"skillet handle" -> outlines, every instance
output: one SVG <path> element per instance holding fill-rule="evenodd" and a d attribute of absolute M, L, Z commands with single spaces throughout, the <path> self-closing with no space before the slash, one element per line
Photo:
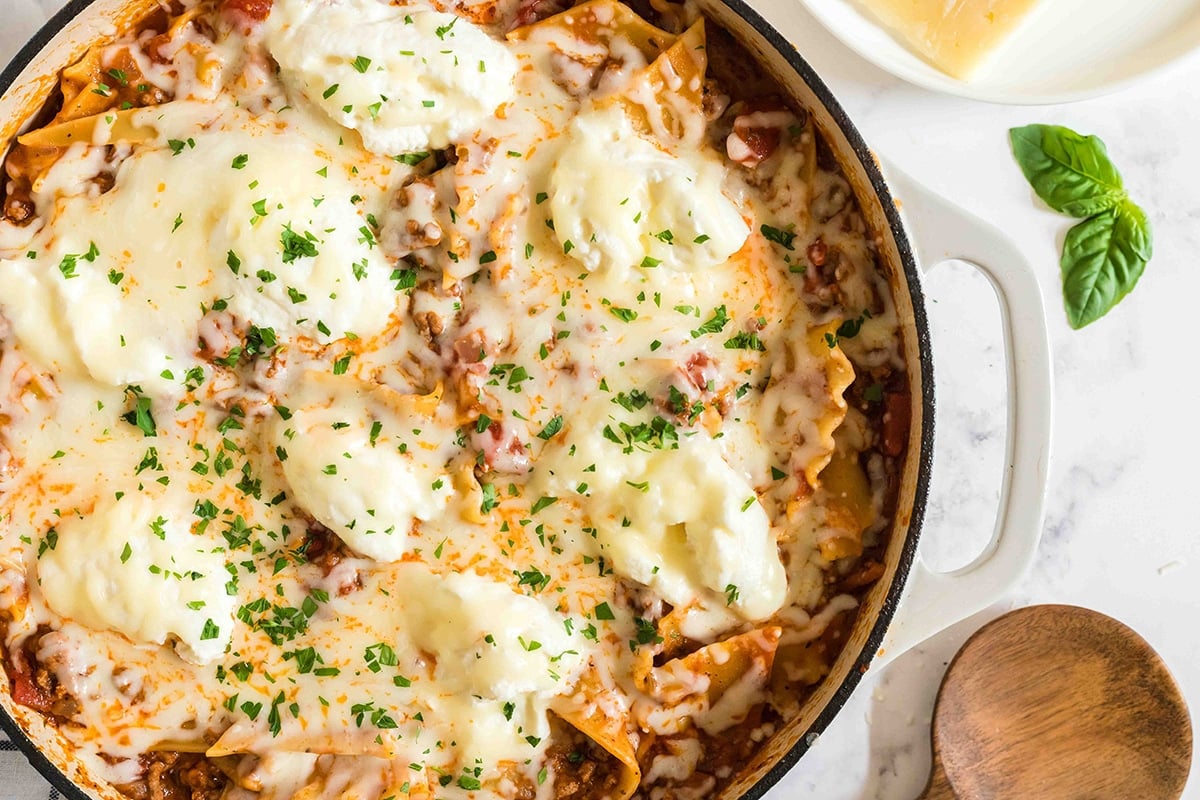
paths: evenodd
<path fill-rule="evenodd" d="M 1052 418 L 1052 383 L 1048 335 L 1039 284 L 1026 258 L 1001 231 L 931 192 L 894 167 L 884 167 L 913 235 L 918 261 L 925 272 L 952 258 L 967 262 L 987 276 L 996 293 L 1002 318 L 1007 371 L 1007 421 L 1005 466 L 997 516 L 991 540 L 981 554 L 968 565 L 944 574 L 931 570 L 917 555 L 909 576 L 907 590 L 872 666 L 881 666 L 953 624 L 988 607 L 1006 594 L 1032 563 L 1041 535 L 1050 453 Z"/>

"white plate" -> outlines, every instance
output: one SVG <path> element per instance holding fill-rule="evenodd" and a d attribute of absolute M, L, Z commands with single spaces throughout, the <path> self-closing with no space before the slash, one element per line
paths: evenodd
<path fill-rule="evenodd" d="M 913 52 L 855 0 L 800 0 L 810 13 L 846 45 L 881 68 L 905 80 L 932 90 L 993 102 L 1020 104 L 1041 104 L 1069 102 L 1114 92 L 1193 56 L 1200 60 L 1200 0 L 1045 0 L 972 81 L 964 81 L 945 74 Z"/>

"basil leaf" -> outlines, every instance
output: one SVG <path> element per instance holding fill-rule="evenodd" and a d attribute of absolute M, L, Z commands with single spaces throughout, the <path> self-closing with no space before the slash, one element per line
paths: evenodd
<path fill-rule="evenodd" d="M 1070 326 L 1079 329 L 1101 318 L 1134 288 L 1152 254 L 1152 236 L 1149 223 L 1143 211 L 1133 203 L 1126 201 L 1075 226 L 1066 235 L 1061 261 L 1064 303 Z"/>
<path fill-rule="evenodd" d="M 1038 196 L 1049 206 L 1059 212 L 1082 218 L 1116 207 L 1126 199 L 1122 178 L 1108 157 L 1104 143 L 1096 136 L 1083 136 L 1065 127 L 1045 125 L 1031 125 L 1010 130 L 1010 141 L 1015 159 Z"/>

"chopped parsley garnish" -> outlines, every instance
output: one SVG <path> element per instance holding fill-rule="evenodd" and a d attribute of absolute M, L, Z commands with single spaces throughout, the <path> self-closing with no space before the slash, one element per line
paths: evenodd
<path fill-rule="evenodd" d="M 536 514 L 540 511 L 552 505 L 558 501 L 558 498 L 553 496 L 542 496 L 531 506 L 531 514 Z"/>
<path fill-rule="evenodd" d="M 145 395 L 139 386 L 132 385 L 126 387 L 125 393 L 127 398 L 133 400 L 133 408 L 122 415 L 122 419 L 128 423 L 140 429 L 145 437 L 153 437 L 157 435 L 155 422 L 151 411 L 152 399 Z"/>
<path fill-rule="evenodd" d="M 631 453 L 635 447 L 642 450 L 657 449 L 678 449 L 678 434 L 675 425 L 660 416 L 655 416 L 649 424 L 643 423 L 632 425 L 622 422 L 618 423 L 620 434 L 613 430 L 612 425 L 606 425 L 602 432 L 605 438 L 624 447 L 623 453 Z"/>
<path fill-rule="evenodd" d="M 662 637 L 658 635 L 656 623 L 639 617 L 635 617 L 636 631 L 636 645 L 658 644 L 664 641 Z M 631 649 L 634 649 L 634 642 L 630 641 Z"/>
<path fill-rule="evenodd" d="M 767 240 L 780 245 L 790 251 L 795 251 L 794 242 L 796 235 L 794 232 L 783 230 L 763 223 L 760 228 L 761 233 Z"/>
<path fill-rule="evenodd" d="M 490 483 L 481 484 L 482 501 L 481 502 L 481 513 L 487 514 L 497 506 L 499 502 L 496 488 L 494 484 Z"/>
<path fill-rule="evenodd" d="M 842 322 L 836 330 L 836 335 L 839 340 L 843 338 L 855 338 L 859 333 L 862 326 L 866 320 L 871 318 L 871 314 L 869 310 L 864 310 L 862 314 L 856 319 L 849 319 Z"/>
<path fill-rule="evenodd" d="M 289 222 L 285 227 L 281 235 L 281 243 L 283 248 L 282 263 L 290 263 L 302 257 L 314 257 L 318 255 L 318 251 L 315 245 L 316 237 L 308 231 L 302 235 L 294 232 Z"/>
<path fill-rule="evenodd" d="M 44 537 L 39 544 L 37 556 L 40 559 L 47 550 L 55 550 L 58 542 L 58 531 L 54 528 L 50 528 L 46 533 Z"/>
<path fill-rule="evenodd" d="M 561 431 L 563 426 L 563 416 L 557 415 L 549 421 L 537 435 L 539 438 L 547 441 Z"/>
<path fill-rule="evenodd" d="M 639 410 L 645 407 L 651 401 L 650 397 L 645 391 L 634 389 L 629 392 L 619 392 L 611 401 L 630 411 Z"/>
<path fill-rule="evenodd" d="M 727 349 L 744 349 L 758 351 L 760 352 L 765 351 L 765 346 L 756 332 L 743 332 L 738 333 L 725 342 L 724 347 Z"/>
<path fill-rule="evenodd" d="M 415 152 L 394 156 L 394 160 L 405 165 L 414 166 L 429 157 L 430 153 L 426 151 Z"/>
<path fill-rule="evenodd" d="M 723 303 L 722 305 L 714 309 L 713 315 L 696 329 L 691 331 L 691 337 L 696 338 L 702 335 L 721 332 L 729 320 L 726 307 Z M 677 312 L 681 307 L 676 307 Z"/>
<path fill-rule="evenodd" d="M 380 642 L 365 648 L 364 659 L 370 672 L 379 673 L 384 666 L 397 666 L 399 662 L 394 649 L 386 643 Z"/>
<path fill-rule="evenodd" d="M 543 573 L 535 567 L 531 567 L 529 570 L 521 572 L 514 570 L 512 573 L 518 577 L 518 586 L 529 586 L 535 594 L 543 590 L 549 585 L 551 579 L 549 575 Z"/>
<path fill-rule="evenodd" d="M 416 287 L 417 283 L 417 270 L 414 268 L 397 268 L 391 273 L 390 279 L 396 281 L 395 288 L 398 291 L 407 291 Z"/>

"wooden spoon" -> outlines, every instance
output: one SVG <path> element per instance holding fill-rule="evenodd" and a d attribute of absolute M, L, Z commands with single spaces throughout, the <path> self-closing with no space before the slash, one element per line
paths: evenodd
<path fill-rule="evenodd" d="M 921 800 L 1178 800 L 1187 781 L 1192 753 L 1192 729 L 1187 707 L 1172 676 L 1154 650 L 1129 627 L 1097 612 L 1065 605 L 1042 605 L 1015 610 L 981 628 L 966 643 L 949 666 L 938 694 L 933 721 L 933 772 Z"/>

